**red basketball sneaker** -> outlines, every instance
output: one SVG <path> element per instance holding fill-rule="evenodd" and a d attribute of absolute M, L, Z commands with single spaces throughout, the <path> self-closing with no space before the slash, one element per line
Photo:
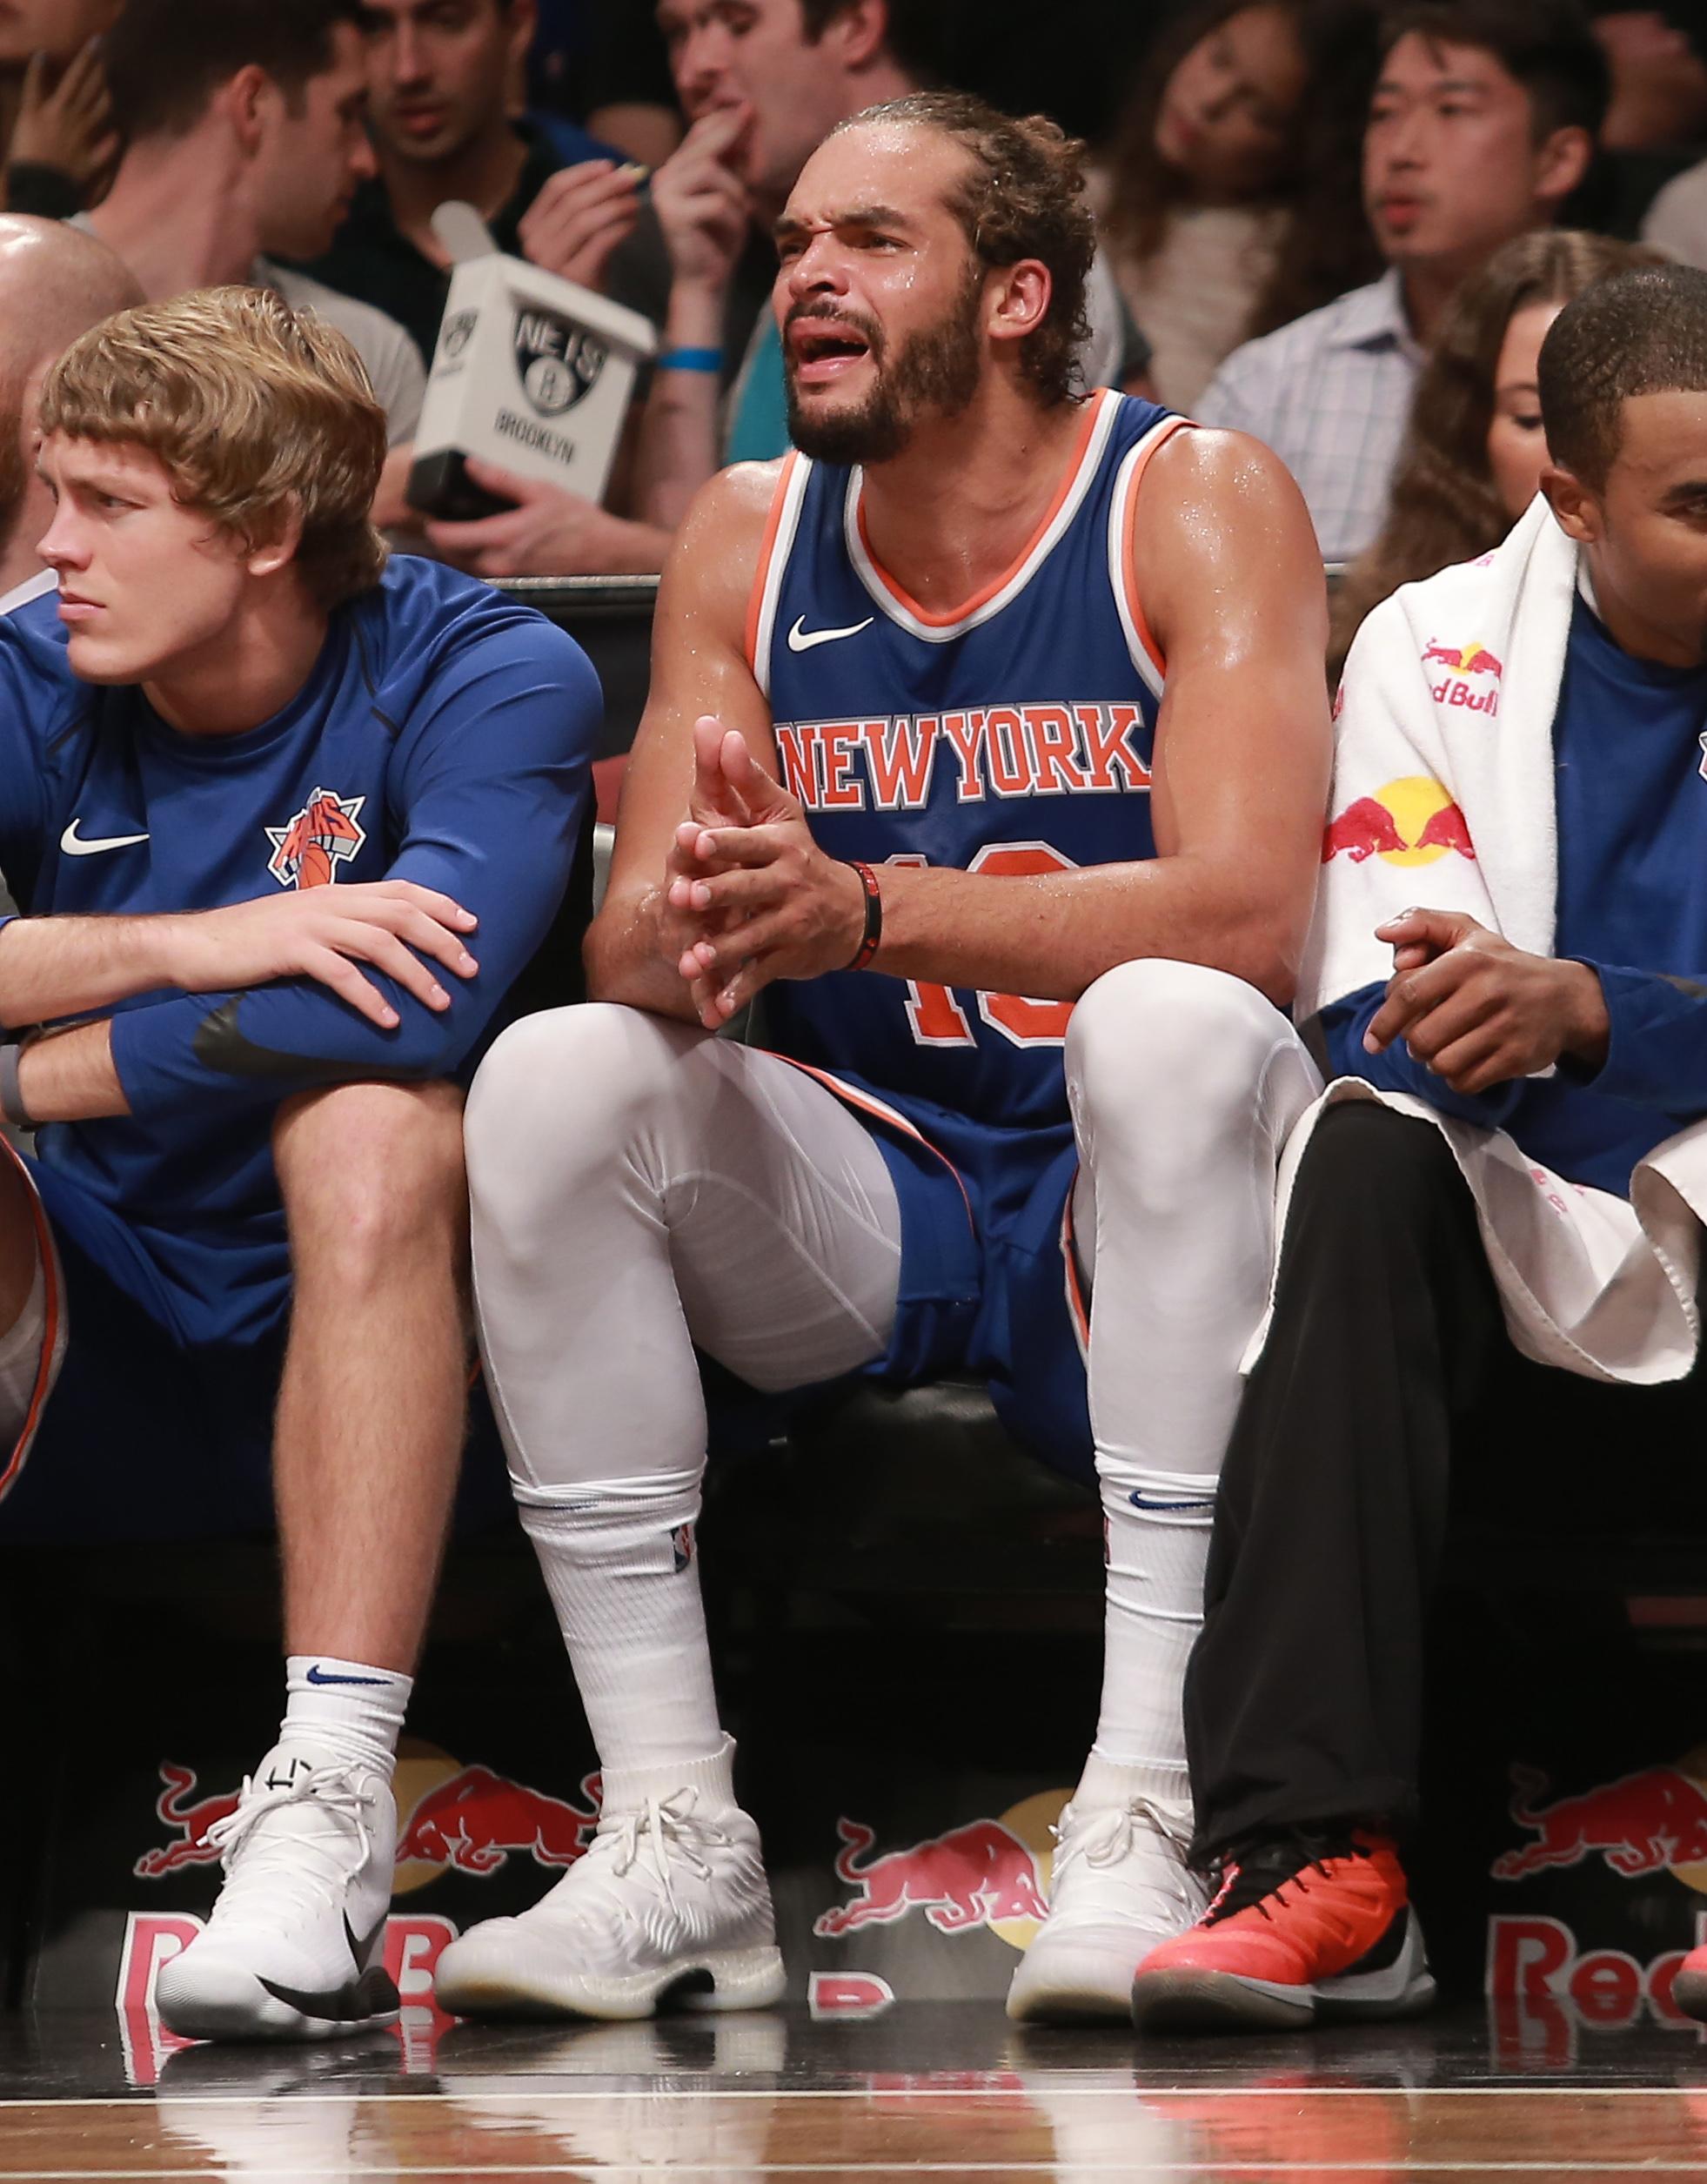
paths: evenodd
<path fill-rule="evenodd" d="M 1707 1943 L 1692 1949 L 1684 1958 L 1677 1973 L 1672 1989 L 1673 1998 L 1678 2008 L 1695 2020 L 1707 2022 Z"/>
<path fill-rule="evenodd" d="M 1254 1846 L 1227 1867 L 1220 1893 L 1196 1926 L 1159 1945 L 1141 1962 L 1131 2001 L 1135 2024 L 1143 2031 L 1305 2027 L 1322 2016 L 1386 2018 L 1416 2013 L 1429 2006 L 1435 1993 L 1418 1922 L 1409 1903 L 1406 1879 L 1390 1839 L 1346 1829 L 1334 1832 L 1297 1830 Z"/>

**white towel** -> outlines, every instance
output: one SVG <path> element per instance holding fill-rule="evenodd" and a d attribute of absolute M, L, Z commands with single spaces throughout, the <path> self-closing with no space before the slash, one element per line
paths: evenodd
<path fill-rule="evenodd" d="M 1578 553 L 1539 498 L 1494 553 L 1404 588 L 1372 612 L 1352 647 L 1338 700 L 1335 777 L 1322 881 L 1297 1001 L 1301 1018 L 1391 975 L 1392 950 L 1374 938 L 1374 928 L 1411 906 L 1466 912 L 1525 951 L 1551 954 L 1556 924 L 1557 857 L 1552 732 L 1578 574 Z M 1346 1078 L 1332 1085 L 1295 1130 L 1282 1166 L 1280 1236 L 1297 1164 L 1322 1113 L 1345 1098 L 1373 1099 L 1440 1128 L 1472 1190 L 1511 1337 L 1526 1356 L 1597 1378 L 1647 1383 L 1682 1377 L 1694 1362 L 1700 1325 L 1696 1300 L 1702 1220 L 1707 1217 L 1707 1122 L 1670 1137 L 1636 1169 L 1630 1201 L 1569 1182 L 1533 1162 L 1509 1135 L 1439 1115 L 1422 1101 Z"/>

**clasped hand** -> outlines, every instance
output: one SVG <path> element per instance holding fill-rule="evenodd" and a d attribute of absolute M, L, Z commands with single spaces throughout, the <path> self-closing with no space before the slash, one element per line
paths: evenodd
<path fill-rule="evenodd" d="M 1567 1055 L 1597 1068 L 1604 1059 L 1610 1027 L 1599 978 L 1584 964 L 1527 954 L 1466 914 L 1413 908 L 1377 928 L 1376 937 L 1394 948 L 1394 974 L 1362 1043 L 1372 1055 L 1402 1040 L 1411 1055 L 1459 1094 L 1472 1095 L 1548 1069 Z"/>
<path fill-rule="evenodd" d="M 754 760 L 743 736 L 706 714 L 693 726 L 694 771 L 687 818 L 678 828 L 666 863 L 659 927 L 660 951 L 686 982 L 699 1021 L 716 1030 L 773 979 L 807 979 L 847 965 L 860 948 L 865 924 L 865 893 L 856 873 L 823 853 L 810 832 L 800 804 Z"/>

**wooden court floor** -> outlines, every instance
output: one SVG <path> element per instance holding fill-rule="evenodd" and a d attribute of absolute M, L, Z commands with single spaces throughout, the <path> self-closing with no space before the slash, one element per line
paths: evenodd
<path fill-rule="evenodd" d="M 302 2179 L 586 2179 L 599 2184 L 781 2179 L 1084 2180 L 1123 2177 L 1351 2181 L 1707 2174 L 1707 2051 L 1692 2028 L 1590 2029 L 1551 2006 L 1541 2020 L 1464 2008 L 1413 2027 L 1218 2045 L 1135 2043 L 1121 2032 L 1021 2033 L 982 2005 L 896 2005 L 879 2018 L 813 2023 L 802 2010 L 634 2026 L 494 2030 L 416 2025 L 398 2038 L 288 2052 L 167 2048 L 150 2028 L 95 2016 L 0 2020 L 0 2181 L 224 2178 L 247 2184 Z"/>

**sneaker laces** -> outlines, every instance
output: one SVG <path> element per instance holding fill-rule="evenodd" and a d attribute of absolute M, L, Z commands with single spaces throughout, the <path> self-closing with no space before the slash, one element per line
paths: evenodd
<path fill-rule="evenodd" d="M 1330 1862 L 1352 1858 L 1369 1859 L 1370 1847 L 1357 1839 L 1348 1826 L 1317 1829 L 1295 1827 L 1252 1841 L 1247 1850 L 1230 1849 L 1222 1867 L 1222 1885 L 1200 1923 L 1210 1926 L 1252 1908 L 1272 1921 L 1271 1904 L 1284 1909 L 1289 1886 L 1302 1895 L 1310 1893 L 1310 1872 L 1329 1879 Z"/>
<path fill-rule="evenodd" d="M 1097 1808 L 1083 1821 L 1064 1816 L 1050 1831 L 1057 1847 L 1052 1867 L 1052 1896 L 1074 1863 L 1110 1872 L 1124 1866 L 1131 1869 L 1126 1878 L 1132 1887 L 1158 1887 L 1193 1918 L 1202 1899 L 1193 1896 L 1186 1864 L 1188 1834 L 1161 1806 L 1135 1796 L 1121 1805 Z"/>
<path fill-rule="evenodd" d="M 713 1869 L 702 1849 L 725 1839 L 713 1825 L 693 1817 L 700 1793 L 690 1785 L 665 1797 L 651 1796 L 634 1810 L 602 1821 L 586 1856 L 603 1856 L 610 1862 L 614 1876 L 623 1879 L 638 1866 L 654 1878 L 666 1902 L 673 1912 L 679 1910 L 672 1877 L 672 1865 L 679 1864 L 703 1883 L 713 1879 Z"/>
<path fill-rule="evenodd" d="M 218 1852 L 227 1880 L 216 1909 L 230 1913 L 258 1884 L 294 1883 L 292 1893 L 301 1903 L 316 1895 L 335 1894 L 367 1860 L 372 1845 L 363 1799 L 347 1766 L 331 1764 L 297 1772 L 289 1785 L 257 1788 L 251 1777 L 244 1777 L 238 1809 L 210 1826 L 205 1840 Z M 353 1826 L 357 1853 L 351 1861 L 346 1840 L 330 1830 L 259 1832 L 264 1822 L 288 1807 L 308 1803 Z"/>

